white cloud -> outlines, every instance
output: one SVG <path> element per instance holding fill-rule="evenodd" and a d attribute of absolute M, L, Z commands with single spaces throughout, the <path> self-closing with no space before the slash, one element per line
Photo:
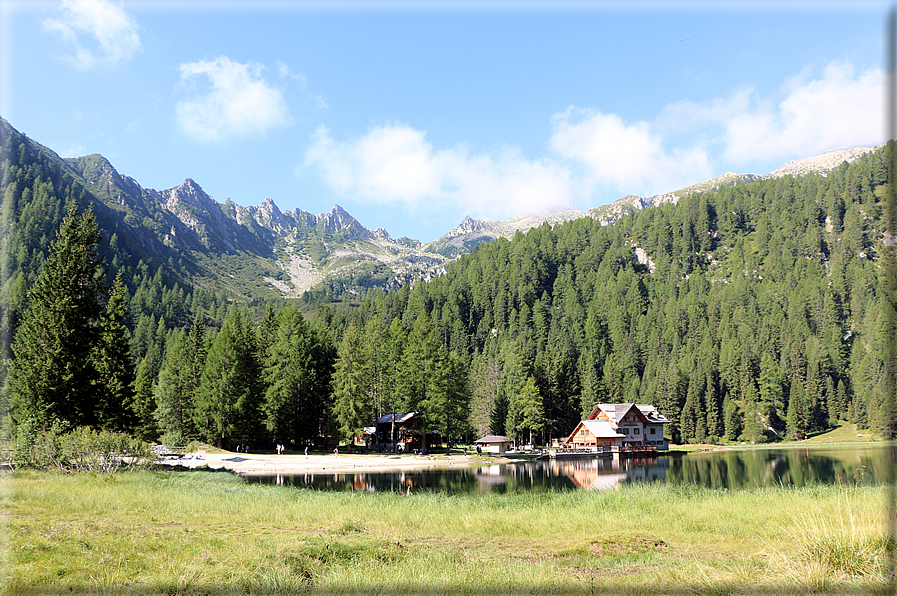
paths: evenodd
<path fill-rule="evenodd" d="M 74 54 L 64 57 L 80 70 L 88 70 L 103 66 L 113 67 L 129 60 L 142 49 L 136 21 L 124 11 L 122 5 L 105 0 L 63 0 L 57 16 L 45 19 L 42 24 L 45 30 L 58 34 L 65 45 L 69 46 Z"/>
<path fill-rule="evenodd" d="M 342 142 L 334 140 L 326 127 L 319 127 L 305 156 L 305 164 L 321 169 L 327 183 L 339 193 L 360 200 L 370 200 L 382 203 L 402 203 L 409 207 L 451 205 L 463 212 L 485 217 L 505 216 L 549 208 L 570 202 L 569 173 L 565 168 L 549 160 L 528 160 L 513 148 L 500 149 L 490 154 L 471 154 L 465 147 L 437 150 L 425 139 L 425 133 L 402 124 L 374 127 L 364 137 Z"/>
<path fill-rule="evenodd" d="M 304 74 L 300 73 L 294 73 L 289 65 L 281 61 L 277 61 L 277 70 L 279 78 L 290 78 L 296 80 L 300 86 L 304 87 L 306 84 L 306 78 Z"/>
<path fill-rule="evenodd" d="M 782 100 L 759 96 L 752 87 L 739 88 L 727 97 L 701 103 L 686 101 L 670 104 L 661 115 L 661 120 L 671 127 L 698 129 L 709 126 L 713 133 L 711 141 L 721 145 L 721 158 L 741 164 L 754 160 L 785 159 L 810 156 L 834 149 L 866 145 L 876 145 L 882 142 L 884 108 L 883 101 L 882 74 L 880 70 L 870 70 L 858 73 L 850 63 L 832 62 L 826 66 L 820 76 L 813 78 L 808 69 L 785 82 L 782 88 Z"/>
<path fill-rule="evenodd" d="M 701 146 L 676 148 L 667 152 L 662 137 L 652 131 L 652 126 L 645 121 L 627 125 L 617 114 L 605 114 L 596 110 L 585 110 L 572 107 L 552 117 L 553 133 L 550 140 L 551 148 L 565 158 L 584 166 L 584 184 L 587 189 L 609 185 L 620 193 L 650 195 L 674 190 L 712 176 L 712 171 L 706 150 Z"/>
<path fill-rule="evenodd" d="M 525 159 L 516 148 L 476 153 L 464 147 L 435 148 L 427 141 L 425 132 L 400 124 L 375 127 L 360 138 L 338 142 L 325 127 L 318 128 L 305 155 L 305 164 L 317 167 L 333 190 L 352 199 L 405 204 L 411 206 L 449 204 L 477 216 L 505 216 L 530 212 L 572 202 L 584 207 L 634 194 L 645 196 L 669 192 L 718 176 L 728 170 L 745 171 L 749 163 L 809 157 L 835 148 L 880 144 L 882 111 L 881 71 L 856 72 L 849 63 L 831 63 L 815 78 L 808 69 L 785 82 L 777 97 L 762 96 L 748 84 L 734 89 L 727 95 L 702 102 L 683 100 L 666 105 L 652 121 L 627 122 L 618 114 L 572 107 L 551 117 L 550 155 L 540 159 Z"/>
<path fill-rule="evenodd" d="M 288 108 L 281 91 L 269 85 L 261 75 L 264 66 L 252 62 L 241 64 L 221 55 L 218 59 L 180 64 L 181 83 L 196 91 L 192 96 L 177 103 L 176 110 L 177 119 L 184 133 L 195 140 L 206 142 L 218 142 L 234 137 L 243 137 L 266 134 L 270 130 L 289 125 L 291 121 Z M 197 85 L 197 80 L 208 85 Z"/>

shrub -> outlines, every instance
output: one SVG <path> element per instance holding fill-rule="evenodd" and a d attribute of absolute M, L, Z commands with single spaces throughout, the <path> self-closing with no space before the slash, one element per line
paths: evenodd
<path fill-rule="evenodd" d="M 39 425 L 36 419 L 30 418 L 17 425 L 12 454 L 13 466 L 41 469 L 55 468 L 65 471 L 87 471 L 108 473 L 148 465 L 154 458 L 147 443 L 124 434 L 102 430 L 98 431 L 87 427 L 80 427 L 70 431 L 58 420 L 53 422 L 48 429 Z"/>

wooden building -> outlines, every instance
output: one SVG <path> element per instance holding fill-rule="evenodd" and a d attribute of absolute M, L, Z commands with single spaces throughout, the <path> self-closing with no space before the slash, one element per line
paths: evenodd
<path fill-rule="evenodd" d="M 421 450 L 426 440 L 426 450 L 442 442 L 441 434 L 437 431 L 423 431 L 423 419 L 418 411 L 399 414 L 387 414 L 376 420 L 372 439 L 371 448 L 382 451 L 408 452 Z"/>
<path fill-rule="evenodd" d="M 485 453 L 504 453 L 513 447 L 514 443 L 512 439 L 502 436 L 488 435 L 474 442 L 474 446 L 480 446 Z"/>
<path fill-rule="evenodd" d="M 663 425 L 670 423 L 653 405 L 627 403 L 625 404 L 598 404 L 584 421 L 580 422 L 564 443 L 567 448 L 620 451 L 630 449 L 648 449 L 665 450 L 669 448 L 668 440 L 664 438 Z"/>

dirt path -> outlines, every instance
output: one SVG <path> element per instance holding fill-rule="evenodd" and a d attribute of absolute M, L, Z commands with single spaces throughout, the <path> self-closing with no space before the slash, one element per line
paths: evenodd
<path fill-rule="evenodd" d="M 317 474 L 340 473 L 359 471 L 387 471 L 456 466 L 463 467 L 478 463 L 488 463 L 491 458 L 484 457 L 456 455 L 370 454 L 349 454 L 329 455 L 311 454 L 307 455 L 235 453 L 210 454 L 203 451 L 199 451 L 180 458 L 169 458 L 164 462 L 168 465 L 177 465 L 189 468 L 195 468 L 205 466 L 212 469 L 224 468 L 243 475 L 296 474 Z"/>

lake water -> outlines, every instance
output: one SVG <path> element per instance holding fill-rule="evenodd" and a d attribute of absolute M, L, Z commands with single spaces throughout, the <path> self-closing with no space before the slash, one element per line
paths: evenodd
<path fill-rule="evenodd" d="M 564 489 L 611 489 L 627 483 L 658 482 L 677 484 L 695 484 L 714 488 L 741 489 L 775 485 L 798 487 L 818 483 L 829 484 L 840 483 L 870 485 L 887 483 L 897 458 L 897 443 L 877 443 L 873 444 L 826 446 L 792 446 L 781 448 L 732 449 L 685 453 L 672 453 L 649 457 L 546 460 L 495 464 L 463 468 L 435 469 L 394 472 L 253 476 L 247 477 L 246 481 L 288 485 L 325 490 L 344 490 L 374 492 L 438 491 L 453 494 L 531 492 Z"/>

